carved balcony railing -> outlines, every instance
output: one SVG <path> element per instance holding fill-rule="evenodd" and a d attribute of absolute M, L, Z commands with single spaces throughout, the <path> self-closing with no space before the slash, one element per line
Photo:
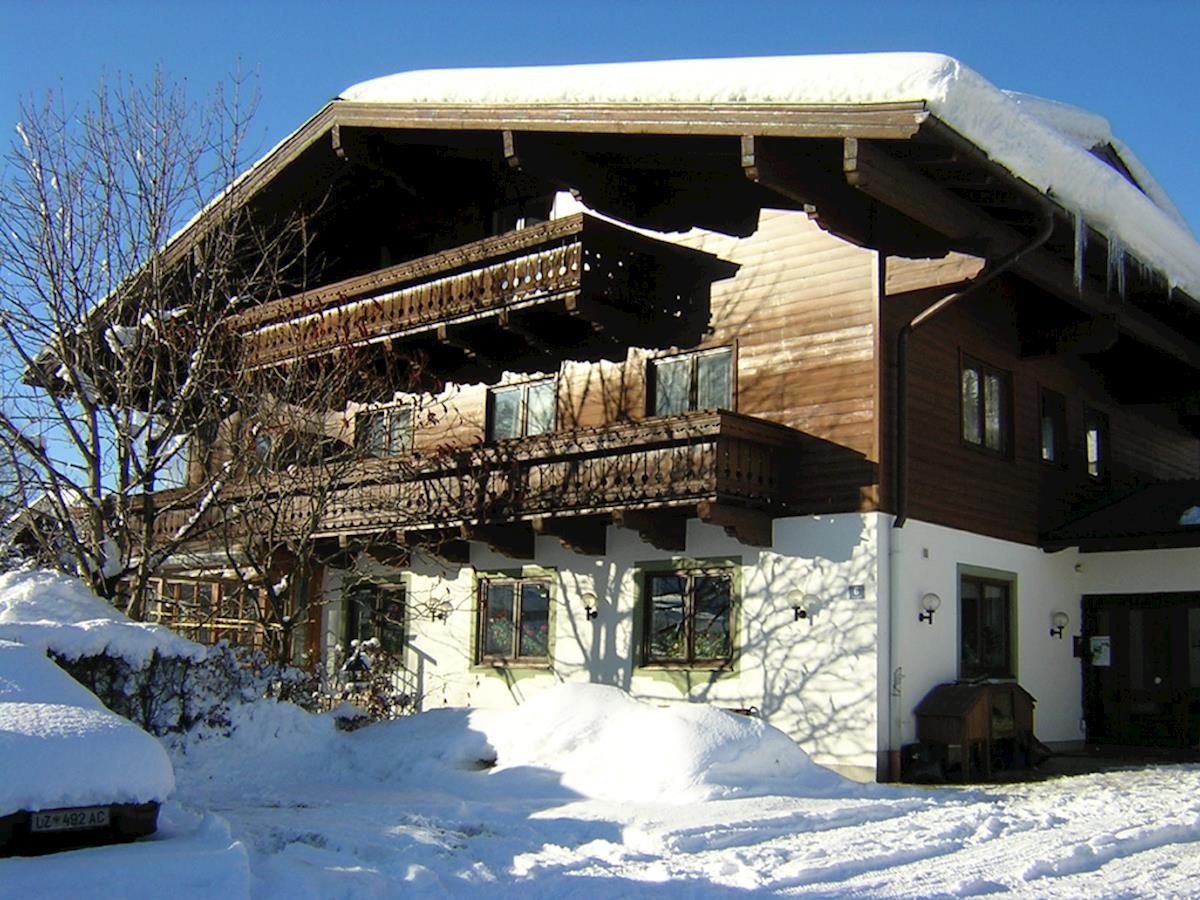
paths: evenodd
<path fill-rule="evenodd" d="M 684 328 L 703 328 L 707 321 L 707 295 L 710 282 L 733 274 L 737 267 L 708 254 L 658 240 L 583 214 L 579 214 L 486 239 L 249 309 L 232 318 L 232 328 L 242 336 L 247 366 L 263 366 L 369 344 L 413 343 L 465 349 L 467 356 L 486 355 L 500 330 L 526 342 L 544 355 L 547 345 L 568 352 L 571 344 L 603 331 L 616 340 L 670 338 L 679 344 Z M 573 331 L 560 326 L 566 317 L 586 325 Z"/>
<path fill-rule="evenodd" d="M 539 527 L 547 522 L 616 521 L 644 532 L 667 520 L 682 527 L 688 518 L 699 518 L 727 528 L 749 543 L 770 544 L 770 519 L 791 513 L 800 432 L 730 412 L 703 411 L 439 452 L 403 454 L 385 458 L 359 460 L 341 467 L 327 482 L 296 492 L 297 474 L 278 476 L 274 487 L 259 485 L 253 492 L 266 511 L 291 520 L 282 530 L 306 528 L 308 534 L 368 540 L 372 535 L 421 537 L 421 532 L 472 536 L 472 529 L 508 525 Z M 167 534 L 187 518 L 188 510 L 166 510 L 159 515 L 159 527 Z M 220 503 L 205 516 L 204 530 L 219 526 Z M 224 502 L 245 505 L 238 498 L 246 491 L 230 486 Z"/>

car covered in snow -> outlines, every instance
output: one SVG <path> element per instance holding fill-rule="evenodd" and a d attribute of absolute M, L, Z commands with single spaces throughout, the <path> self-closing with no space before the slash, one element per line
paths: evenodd
<path fill-rule="evenodd" d="M 0 639 L 0 758 L 4 764 L 0 783 L 0 855 L 40 852 L 92 844 L 130 840 L 156 831 L 159 806 L 175 786 L 171 762 L 158 740 L 111 711 L 38 649 Z"/>

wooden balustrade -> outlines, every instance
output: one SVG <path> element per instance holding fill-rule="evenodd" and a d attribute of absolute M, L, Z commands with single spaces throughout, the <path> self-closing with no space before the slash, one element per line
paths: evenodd
<path fill-rule="evenodd" d="M 255 482 L 253 493 L 267 499 L 278 528 L 317 515 L 317 533 L 333 536 L 516 522 L 543 516 L 561 517 L 605 515 L 618 510 L 661 510 L 719 503 L 772 516 L 789 513 L 791 477 L 799 433 L 780 426 L 728 412 L 697 412 L 569 432 L 550 434 L 430 454 L 409 453 L 381 459 L 363 459 L 330 470 L 330 482 L 306 497 L 286 493 L 295 476 L 279 474 L 272 483 Z M 252 489 L 230 485 L 223 502 L 214 505 L 201 524 L 216 525 L 227 508 Z M 156 521 L 161 534 L 170 534 L 194 512 L 164 508 Z M 239 521 L 234 530 L 253 528 L 249 518 Z"/>

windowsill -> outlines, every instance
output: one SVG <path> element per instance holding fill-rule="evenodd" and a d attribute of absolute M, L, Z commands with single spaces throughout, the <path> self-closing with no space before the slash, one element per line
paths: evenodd
<path fill-rule="evenodd" d="M 521 669 L 550 671 L 551 667 L 550 660 L 521 660 L 485 659 L 474 663 L 473 669 L 489 669 L 504 670 Z"/>
<path fill-rule="evenodd" d="M 723 660 L 707 662 L 703 661 L 691 663 L 683 662 L 647 662 L 639 664 L 634 668 L 637 670 L 664 671 L 693 671 L 718 672 L 727 671 L 731 672 L 735 670 L 735 660 Z"/>
<path fill-rule="evenodd" d="M 999 450 L 988 447 L 982 444 L 976 444 L 966 440 L 960 440 L 960 446 L 973 452 L 980 453 L 994 459 L 1003 461 L 1012 462 L 1014 458 L 1013 454 L 1007 450 Z"/>

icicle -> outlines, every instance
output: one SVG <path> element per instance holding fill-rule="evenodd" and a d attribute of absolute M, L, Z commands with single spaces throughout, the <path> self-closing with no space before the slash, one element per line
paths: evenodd
<path fill-rule="evenodd" d="M 1106 280 L 1107 291 L 1111 293 L 1115 289 L 1123 301 L 1126 295 L 1125 249 L 1119 237 L 1115 233 L 1108 236 L 1108 256 Z"/>
<path fill-rule="evenodd" d="M 1078 294 L 1082 292 L 1084 269 L 1084 261 L 1087 244 L 1087 225 L 1081 211 L 1076 210 L 1074 214 L 1074 270 L 1073 274 L 1074 286 Z"/>

